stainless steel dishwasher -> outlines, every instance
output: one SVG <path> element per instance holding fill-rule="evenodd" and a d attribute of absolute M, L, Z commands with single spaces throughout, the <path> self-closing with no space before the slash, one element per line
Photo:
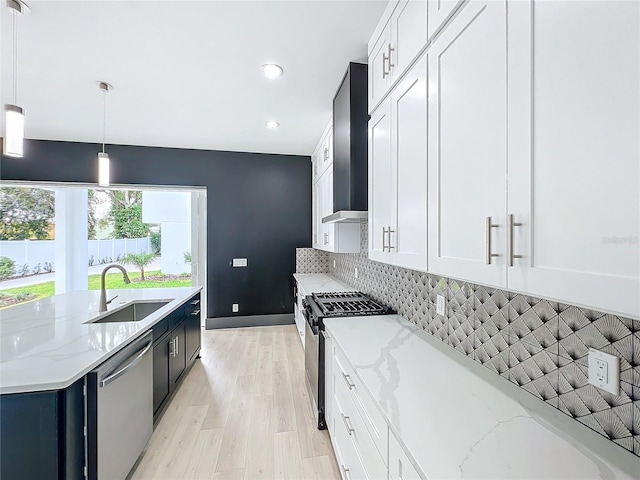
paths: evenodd
<path fill-rule="evenodd" d="M 153 357 L 151 348 L 153 340 L 152 332 L 150 331 L 126 347 L 87 375 L 87 475 L 88 479 L 109 480 L 122 480 L 127 476 L 151 436 L 153 429 Z"/>

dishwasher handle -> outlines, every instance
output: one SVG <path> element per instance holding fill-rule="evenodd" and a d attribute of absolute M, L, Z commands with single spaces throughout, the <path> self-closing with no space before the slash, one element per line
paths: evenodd
<path fill-rule="evenodd" d="M 114 373 L 105 378 L 99 382 L 99 387 L 104 387 L 111 383 L 121 376 L 138 363 L 142 360 L 142 358 L 152 346 L 153 341 L 154 340 L 150 339 L 145 347 L 139 354 L 134 357 L 130 357 L 127 361 L 125 366 L 121 368 Z"/>

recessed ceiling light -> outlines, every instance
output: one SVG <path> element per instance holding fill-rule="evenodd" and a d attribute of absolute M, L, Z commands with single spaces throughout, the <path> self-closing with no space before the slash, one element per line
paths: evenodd
<path fill-rule="evenodd" d="M 280 123 L 276 121 L 267 121 L 266 124 L 267 127 L 271 129 L 274 129 L 279 127 L 280 125 Z"/>
<path fill-rule="evenodd" d="M 264 74 L 267 78 L 274 79 L 279 77 L 283 74 L 283 70 L 282 67 L 276 64 L 266 64 L 262 66 L 263 75 Z"/>

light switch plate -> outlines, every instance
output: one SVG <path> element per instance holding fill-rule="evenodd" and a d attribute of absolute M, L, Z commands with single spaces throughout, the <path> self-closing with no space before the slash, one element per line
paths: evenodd
<path fill-rule="evenodd" d="M 619 357 L 605 353 L 595 349 L 589 349 L 588 364 L 589 383 L 615 395 L 619 395 Z"/>
<path fill-rule="evenodd" d="M 436 313 L 440 315 L 445 315 L 445 297 L 442 295 L 437 295 L 436 298 L 437 299 L 436 306 Z"/>
<path fill-rule="evenodd" d="M 233 262 L 232 263 L 233 267 L 247 267 L 248 263 L 247 258 L 233 258 Z"/>

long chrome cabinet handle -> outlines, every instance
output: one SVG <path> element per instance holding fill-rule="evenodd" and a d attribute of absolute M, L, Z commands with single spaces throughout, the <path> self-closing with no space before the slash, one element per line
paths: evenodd
<path fill-rule="evenodd" d="M 382 227 L 382 250 L 383 254 L 385 252 L 387 247 L 386 244 L 386 227 Z"/>
<path fill-rule="evenodd" d="M 523 258 L 523 255 L 518 255 L 514 253 L 514 227 L 518 227 L 523 225 L 523 223 L 514 221 L 514 215 L 509 213 L 508 217 L 509 231 L 509 267 L 514 267 L 514 259 L 519 258 Z"/>
<path fill-rule="evenodd" d="M 175 355 L 177 356 L 179 353 L 179 338 L 177 335 L 175 338 Z"/>
<path fill-rule="evenodd" d="M 345 478 L 347 480 L 351 480 L 350 471 L 350 470 L 343 465 L 341 465 L 342 470 Z"/>
<path fill-rule="evenodd" d="M 389 57 L 384 53 L 383 52 L 382 69 L 382 77 L 383 79 L 387 77 L 389 74 L 385 67 L 385 63 L 389 61 Z"/>
<path fill-rule="evenodd" d="M 348 433 L 351 436 L 354 431 L 355 433 L 355 429 L 351 426 L 349 425 L 348 421 L 350 417 L 349 416 L 345 416 L 342 412 L 341 415 L 342 418 Z"/>
<path fill-rule="evenodd" d="M 490 217 L 486 217 L 486 264 L 491 266 L 492 262 L 492 258 L 498 257 L 500 255 L 492 253 L 492 235 L 491 229 L 499 227 L 500 225 L 492 223 L 492 217 L 488 216 Z"/>
<path fill-rule="evenodd" d="M 396 248 L 391 245 L 391 234 L 396 232 L 393 230 L 392 229 L 390 225 L 388 228 L 387 234 L 388 232 L 388 245 L 387 247 L 389 252 L 394 248 Z"/>
<path fill-rule="evenodd" d="M 175 357 L 175 338 L 174 338 L 168 343 L 169 347 L 169 354 L 171 357 Z"/>
<path fill-rule="evenodd" d="M 353 389 L 356 385 L 350 381 L 350 375 L 347 374 L 343 372 L 342 371 L 342 375 L 349 388 L 349 389 Z"/>
<path fill-rule="evenodd" d="M 152 346 L 152 340 L 150 340 L 145 347 L 139 354 L 125 365 L 124 367 L 100 381 L 99 386 L 104 387 L 115 380 L 122 375 L 131 368 L 141 361 L 142 358 Z"/>
<path fill-rule="evenodd" d="M 389 70 L 390 72 L 391 68 L 395 67 L 395 64 L 392 63 L 392 52 L 396 51 L 394 50 L 396 49 L 392 48 L 390 42 L 388 45 L 388 60 Z"/>

